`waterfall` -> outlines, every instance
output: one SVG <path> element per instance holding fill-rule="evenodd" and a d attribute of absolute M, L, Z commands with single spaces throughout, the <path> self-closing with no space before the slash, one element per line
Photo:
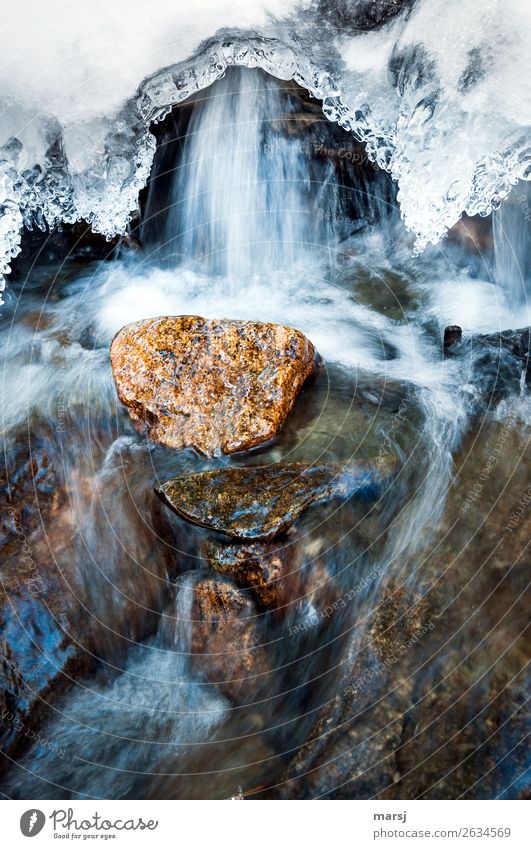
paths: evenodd
<path fill-rule="evenodd" d="M 512 191 L 500 208 L 493 213 L 494 255 L 495 261 L 494 274 L 496 282 L 505 288 L 510 302 L 517 305 L 526 303 L 531 295 L 531 189 L 529 183 L 521 182 Z"/>
<path fill-rule="evenodd" d="M 161 244 L 160 252 L 170 265 L 186 265 L 205 273 L 222 276 L 233 284 L 273 271 L 291 271 L 301 264 L 316 247 L 328 245 L 332 238 L 332 227 L 338 205 L 337 192 L 329 184 L 333 169 L 330 164 L 321 166 L 316 180 L 312 178 L 302 133 L 297 131 L 297 102 L 271 77 L 243 68 L 235 69 L 216 84 L 214 90 L 195 102 L 180 160 L 173 167 L 168 198 L 169 209 L 156 211 L 164 221 L 159 229 L 152 218 L 156 203 L 148 197 L 144 232 L 149 237 L 154 231 Z M 166 177 L 164 170 L 153 178 L 155 182 Z"/>
<path fill-rule="evenodd" d="M 0 274 L 8 274 L 11 262 L 20 252 L 25 228 L 48 229 L 82 220 L 108 238 L 124 234 L 138 211 L 139 194 L 149 179 L 156 147 L 154 124 L 165 119 L 173 108 L 200 94 L 235 66 L 266 71 L 281 80 L 294 80 L 322 104 L 323 114 L 365 144 L 368 160 L 390 173 L 398 185 L 399 203 L 405 224 L 415 236 L 417 251 L 438 242 L 463 213 L 488 215 L 518 180 L 529 180 L 530 75 L 522 73 L 522 58 L 527 55 L 531 26 L 527 0 L 499 2 L 436 0 L 396 3 L 324 0 L 301 3 L 247 4 L 214 12 L 155 0 L 153 16 L 128 15 L 124 0 L 115 0 L 113 24 L 94 15 L 64 22 L 64 46 L 57 50 L 55 27 L 48 27 L 49 13 L 32 9 L 32 27 L 37 36 L 31 50 L 21 52 L 15 40 L 5 44 L 7 74 L 4 78 L 0 130 Z M 234 128 L 230 122 L 216 138 L 218 153 L 228 149 Z M 241 106 L 267 97 L 264 92 L 242 96 Z M 50 55 L 58 59 L 46 75 L 41 73 Z M 113 32 L 113 49 L 101 49 Z M 170 32 L 180 33 L 177 51 Z M 67 92 L 77 90 L 75 103 Z M 252 137 L 253 120 L 246 129 Z M 227 76 L 233 86 L 237 77 Z"/>

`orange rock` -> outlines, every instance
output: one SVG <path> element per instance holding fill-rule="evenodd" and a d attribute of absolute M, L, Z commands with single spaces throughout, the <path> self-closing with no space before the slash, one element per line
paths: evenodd
<path fill-rule="evenodd" d="M 316 367 L 318 356 L 313 346 L 300 331 L 280 325 L 228 320 L 208 320 L 195 316 L 178 316 L 149 319 L 128 325 L 119 331 L 111 346 L 111 363 L 119 397 L 138 428 L 155 441 L 172 448 L 193 447 L 207 455 L 229 454 L 265 443 L 274 436 L 287 418 L 304 383 Z"/>

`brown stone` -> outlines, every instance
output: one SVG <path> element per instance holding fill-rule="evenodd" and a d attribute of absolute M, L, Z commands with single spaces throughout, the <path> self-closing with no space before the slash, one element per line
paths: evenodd
<path fill-rule="evenodd" d="M 194 655 L 201 655 L 198 662 L 207 679 L 231 699 L 236 702 L 252 694 L 264 683 L 269 670 L 266 652 L 259 637 L 258 616 L 251 598 L 228 581 L 217 578 L 200 580 L 194 587 L 193 619 L 191 648 Z"/>
<path fill-rule="evenodd" d="M 337 465 L 309 466 L 302 463 L 276 464 L 260 467 L 230 467 L 177 477 L 156 488 L 157 494 L 178 514 L 190 522 L 239 539 L 269 540 L 285 531 L 313 504 L 324 503 L 334 498 L 347 498 L 359 491 L 369 496 L 379 495 L 389 480 L 394 467 L 394 458 L 373 464 L 358 464 L 350 467 Z"/>
<path fill-rule="evenodd" d="M 218 573 L 230 579 L 240 587 L 250 591 L 260 608 L 272 612 L 278 620 L 296 610 L 301 600 L 323 607 L 335 598 L 337 588 L 327 568 L 324 558 L 307 556 L 305 541 L 297 539 L 281 545 L 266 542 L 227 544 L 214 540 L 205 541 L 202 551 L 210 566 Z"/>
<path fill-rule="evenodd" d="M 155 441 L 172 448 L 193 447 L 207 455 L 228 454 L 265 443 L 275 435 L 287 418 L 304 383 L 314 370 L 318 359 L 315 349 L 301 332 L 280 325 L 228 320 L 209 320 L 196 316 L 177 316 L 150 319 L 128 325 L 119 331 L 111 346 L 111 363 L 119 397 L 138 428 Z"/>
<path fill-rule="evenodd" d="M 118 651 L 129 648 L 131 639 L 140 640 L 152 632 L 164 593 L 163 585 L 175 561 L 168 546 L 158 547 L 151 531 L 141 534 L 138 530 L 133 541 L 135 562 L 150 562 L 150 570 L 131 570 L 131 557 L 112 551 L 106 518 L 113 509 L 126 521 L 123 477 L 129 465 L 142 479 L 146 473 L 136 455 L 134 465 L 124 450 L 114 475 L 107 473 L 104 480 L 86 475 L 82 456 L 77 469 L 65 469 L 67 456 L 61 457 L 61 444 L 53 441 L 46 428 L 34 426 L 32 437 L 7 443 L 0 475 L 0 748 L 11 757 L 32 740 L 30 734 L 48 713 L 48 705 L 87 672 L 92 670 L 98 657 L 116 659 Z M 146 524 L 158 528 L 156 536 L 165 539 L 164 523 L 157 524 L 159 514 L 165 510 L 144 482 Z M 91 541 L 90 561 L 80 558 L 79 541 L 84 532 Z M 135 487 L 132 473 L 128 480 L 126 503 Z M 139 520 L 134 495 L 131 516 Z M 111 588 L 104 576 L 115 582 Z M 106 589 L 100 590 L 103 579 Z M 90 462 L 96 462 L 91 452 Z"/>
<path fill-rule="evenodd" d="M 287 590 L 290 583 L 289 549 L 269 543 L 258 543 L 226 545 L 208 541 L 205 547 L 205 554 L 212 568 L 220 574 L 229 577 L 239 586 L 251 591 L 256 600 L 263 609 L 276 610 L 289 603 L 292 594 Z"/>

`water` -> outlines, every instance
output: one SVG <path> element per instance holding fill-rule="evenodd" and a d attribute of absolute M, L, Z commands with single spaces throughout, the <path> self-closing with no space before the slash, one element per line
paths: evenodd
<path fill-rule="evenodd" d="M 480 650 L 470 604 L 490 599 L 494 572 L 481 569 L 488 559 L 475 530 L 491 513 L 475 495 L 479 475 L 502 428 L 507 426 L 504 455 L 495 477 L 489 473 L 482 489 L 494 501 L 504 480 L 514 500 L 522 485 L 519 460 L 525 442 L 525 386 L 509 394 L 483 422 L 476 442 L 468 435 L 481 408 L 473 356 L 442 359 L 443 326 L 458 322 L 466 333 L 491 332 L 528 323 L 526 305 L 509 298 L 501 282 L 475 277 L 443 250 L 416 259 L 378 187 L 339 185 L 329 161 L 321 162 L 288 127 L 309 118 L 293 90 L 252 72 L 235 70 L 198 100 L 188 116 L 184 140 L 177 137 L 156 163 L 143 223 L 144 251 L 81 271 L 64 269 L 10 301 L 2 319 L 3 423 L 8 448 L 45 439 L 50 462 L 56 467 L 59 502 L 42 506 L 44 528 L 39 521 L 27 535 L 42 575 L 58 580 L 71 630 L 86 662 L 54 684 L 41 734 L 61 744 L 61 756 L 40 742 L 21 751 L 3 783 L 4 794 L 17 797 L 227 798 L 239 785 L 249 789 L 266 784 L 283 794 L 286 768 L 338 694 L 335 719 L 363 741 L 363 770 L 375 770 L 380 746 L 390 754 L 398 745 L 383 732 L 397 712 L 405 720 L 401 740 L 410 740 L 405 714 L 460 665 L 464 649 L 478 652 L 468 674 L 472 689 L 464 711 L 474 715 L 474 699 L 498 684 L 494 675 L 483 678 L 493 651 L 508 652 L 517 629 L 517 614 Z M 253 613 L 265 665 L 253 669 L 236 701 L 225 694 L 221 680 L 207 681 L 205 659 L 194 654 L 194 587 L 213 574 L 204 555 L 206 531 L 191 528 L 164 509 L 153 495 L 154 483 L 213 463 L 187 451 L 173 453 L 138 438 L 123 408 L 117 404 L 107 354 L 113 335 L 126 323 L 162 313 L 277 321 L 305 331 L 325 360 L 325 367 L 303 394 L 284 429 L 271 444 L 246 456 L 220 459 L 213 462 L 228 465 L 302 460 L 310 463 L 370 460 L 386 451 L 397 455 L 400 474 L 377 506 L 353 501 L 318 509 L 283 543 L 300 583 L 295 585 L 282 617 Z M 519 577 L 489 603 L 488 622 L 495 622 L 519 602 Z M 353 234 L 346 210 L 370 207 L 374 219 Z M 359 795 L 373 795 L 392 782 L 386 774 L 355 784 Z M 323 779 L 308 778 L 298 794 L 331 792 L 326 767 Z M 447 564 L 464 548 L 468 552 L 456 577 Z M 446 724 L 429 716 L 446 742 L 456 716 Z M 430 773 L 419 776 L 413 794 L 429 790 Z M 390 652 L 415 635 L 416 651 Z M 448 702 L 463 691 L 459 677 L 448 688 Z M 519 675 L 520 647 L 507 666 Z M 320 764 L 315 748 L 307 756 L 307 768 Z"/>
<path fill-rule="evenodd" d="M 493 215 L 493 224 L 495 259 L 494 277 L 497 283 L 505 288 L 511 303 L 518 305 L 528 304 L 531 287 L 530 235 L 531 231 L 531 192 L 528 184 L 522 183 L 514 188 L 506 201 Z"/>
<path fill-rule="evenodd" d="M 181 584 L 175 599 L 166 611 L 157 635 L 134 651 L 123 673 L 112 679 L 102 673 L 57 705 L 56 726 L 61 727 L 60 750 L 53 760 L 53 782 L 36 782 L 39 798 L 70 797 L 78 787 L 81 794 L 106 798 L 145 796 L 146 772 L 156 776 L 158 770 L 165 771 L 167 762 L 178 760 L 180 772 L 186 774 L 186 761 L 193 755 L 195 744 L 208 740 L 210 729 L 220 723 L 230 706 L 198 677 L 191 678 L 189 667 L 192 585 L 188 577 Z M 36 751 L 37 758 L 22 759 L 19 768 L 30 770 L 35 779 L 43 773 L 49 777 L 47 755 Z M 22 775 L 22 786 L 32 778 Z M 56 727 L 51 732 L 55 738 Z M 153 700 L 154 687 L 157 695 Z"/>
<path fill-rule="evenodd" d="M 326 225 L 336 214 L 336 194 L 333 186 L 326 192 L 326 179 L 317 184 L 324 197 L 324 204 L 316 203 L 315 186 L 311 185 L 301 136 L 291 139 L 280 133 L 274 124 L 294 114 L 296 107 L 272 78 L 244 70 L 226 76 L 216 87 L 214 95 L 197 100 L 187 132 L 182 159 L 172 175 L 168 209 L 159 207 L 152 213 L 148 202 L 143 228 L 144 237 L 153 233 L 153 217 L 163 222 L 157 233 L 157 250 L 168 255 L 172 264 L 179 260 L 208 274 L 220 275 L 238 286 L 264 269 L 269 273 L 293 268 L 306 259 L 313 248 L 329 241 Z M 155 174 L 155 179 L 169 179 L 167 173 Z"/>

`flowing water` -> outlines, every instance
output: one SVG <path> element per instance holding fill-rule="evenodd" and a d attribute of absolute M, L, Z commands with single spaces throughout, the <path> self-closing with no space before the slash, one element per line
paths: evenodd
<path fill-rule="evenodd" d="M 445 245 L 415 259 L 385 181 L 341 180 L 332 159 L 316 156 L 300 127 L 316 119 L 291 88 L 255 71 L 239 69 L 204 91 L 157 155 L 141 224 L 142 252 L 121 252 L 111 262 L 38 269 L 9 293 L 2 318 L 3 419 L 8 459 L 22 441 L 35 451 L 44 439 L 62 497 L 34 532 L 34 558 L 39 562 L 39 533 L 47 541 L 60 591 L 74 598 L 82 626 L 75 640 L 91 661 L 72 672 L 56 693 L 46 693 L 41 736 L 60 745 L 59 753 L 39 742 L 21 749 L 4 778 L 4 794 L 20 798 L 223 797 L 258 786 L 282 787 L 281 776 L 317 721 L 357 670 L 351 731 L 367 765 L 377 756 L 384 727 L 409 710 L 416 693 L 432 690 L 477 644 L 474 622 L 468 627 L 472 592 L 488 593 L 471 579 L 486 557 L 474 540 L 478 518 L 462 517 L 456 505 L 472 490 L 500 426 L 510 428 L 512 447 L 502 462 L 510 478 L 527 431 L 525 383 L 512 383 L 485 411 L 481 365 L 470 351 L 452 359 L 442 357 L 442 330 L 456 323 L 469 335 L 529 325 L 525 297 L 514 298 L 516 266 L 529 232 L 518 234 L 511 260 L 503 241 L 514 230 L 505 213 L 495 221 L 495 275 L 475 273 Z M 256 627 L 269 672 L 252 676 L 236 702 L 210 680 L 192 646 L 194 585 L 211 572 L 202 551 L 206 532 L 187 526 L 153 497 L 154 483 L 193 469 L 299 460 L 310 463 L 369 460 L 387 453 L 397 456 L 400 473 L 376 506 L 353 499 L 309 512 L 293 537 L 282 543 L 300 574 L 317 576 L 289 599 L 283 617 L 257 612 Z M 325 366 L 303 393 L 289 421 L 272 443 L 250 454 L 207 461 L 190 451 L 170 452 L 139 437 L 116 398 L 107 351 L 114 334 L 127 322 L 166 313 L 280 322 L 303 330 L 322 355 Z M 445 577 L 447 542 L 469 549 L 463 587 Z M 470 719 L 488 667 L 487 654 L 468 679 L 470 694 L 464 711 Z M 372 796 L 394 783 L 394 771 L 355 792 Z M 503 613 L 521 598 L 518 580 L 494 610 Z M 394 694 L 407 674 L 413 688 L 397 710 Z M 387 644 L 409 641 L 419 645 L 398 660 Z M 479 414 L 482 423 L 475 444 L 466 442 Z M 397 743 L 384 737 L 380 756 L 394 753 Z M 412 796 L 430 790 L 430 779 L 407 790 Z M 366 725 L 374 715 L 379 736 Z M 339 788 L 347 779 L 344 774 L 331 782 Z M 401 781 L 412 771 L 404 762 Z M 45 647 L 47 634 L 33 637 Z"/>
<path fill-rule="evenodd" d="M 495 256 L 495 281 L 507 289 L 509 302 L 519 305 L 528 304 L 531 291 L 531 252 L 530 248 L 531 218 L 531 192 L 527 183 L 521 183 L 513 189 L 507 200 L 493 215 L 493 225 Z"/>
<path fill-rule="evenodd" d="M 291 138 L 280 133 L 274 126 L 282 114 L 296 121 L 296 102 L 281 99 L 278 85 L 272 78 L 243 71 L 235 75 L 228 75 L 216 85 L 214 94 L 197 101 L 188 127 L 181 162 L 170 162 L 170 193 L 167 207 L 148 203 L 143 225 L 144 238 L 155 238 L 155 253 L 168 255 L 170 265 L 195 266 L 210 275 L 219 275 L 237 287 L 267 268 L 268 273 L 293 269 L 307 261 L 316 246 L 326 244 L 331 237 L 331 223 L 337 216 L 337 192 L 332 181 L 335 175 L 332 167 L 324 167 L 312 182 L 300 137 Z M 158 171 L 153 178 L 160 181 L 166 175 Z"/>

